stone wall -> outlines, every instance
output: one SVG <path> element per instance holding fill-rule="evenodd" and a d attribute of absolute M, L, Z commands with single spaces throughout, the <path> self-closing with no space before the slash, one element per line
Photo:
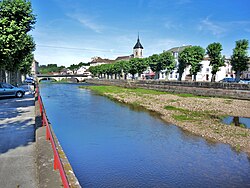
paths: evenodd
<path fill-rule="evenodd" d="M 96 84 L 105 85 L 112 85 L 133 88 L 142 88 L 177 93 L 187 93 L 197 95 L 217 97 L 223 97 L 239 99 L 243 99 L 250 100 L 250 84 L 226 83 L 220 83 L 202 82 L 172 81 L 149 80 L 114 80 L 90 79 L 85 82 Z"/>

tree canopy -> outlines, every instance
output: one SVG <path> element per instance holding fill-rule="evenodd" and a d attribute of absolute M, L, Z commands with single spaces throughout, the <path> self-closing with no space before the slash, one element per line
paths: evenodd
<path fill-rule="evenodd" d="M 236 41 L 236 46 L 233 50 L 233 55 L 231 56 L 231 60 L 232 68 L 236 73 L 236 81 L 238 82 L 240 79 L 240 74 L 244 71 L 248 69 L 248 65 L 247 64 L 249 60 L 247 51 L 249 47 L 249 45 L 248 40 L 244 39 L 242 40 L 240 40 Z"/>
<path fill-rule="evenodd" d="M 211 82 L 215 82 L 215 77 L 216 73 L 220 70 L 220 67 L 224 66 L 225 58 L 225 56 L 222 56 L 221 52 L 222 50 L 222 45 L 219 43 L 213 43 L 209 44 L 207 48 L 206 48 L 208 56 L 209 56 L 210 60 L 210 66 L 212 66 L 212 72 L 211 70 L 212 76 Z"/>
<path fill-rule="evenodd" d="M 201 68 L 201 64 L 200 63 L 203 59 L 205 54 L 205 50 L 202 47 L 198 46 L 192 46 L 184 49 L 180 54 L 178 58 L 179 62 L 179 66 L 178 69 L 180 76 L 181 77 L 183 73 L 184 69 L 185 71 L 186 66 L 190 65 L 191 66 L 190 70 L 190 74 L 194 76 L 194 81 L 196 81 L 196 76 L 198 72 L 199 72 Z"/>
<path fill-rule="evenodd" d="M 36 21 L 35 15 L 32 13 L 32 9 L 30 1 L 22 0 L 4 0 L 0 2 L 0 63 L 0 68 L 5 69 L 11 71 L 15 71 L 21 68 L 24 62 L 27 64 L 31 65 L 33 59 L 30 58 L 32 53 L 35 49 L 35 44 L 31 35 L 27 33 L 32 30 Z"/>

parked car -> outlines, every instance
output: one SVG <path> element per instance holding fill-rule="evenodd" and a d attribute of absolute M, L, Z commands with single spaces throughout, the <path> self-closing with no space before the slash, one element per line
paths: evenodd
<path fill-rule="evenodd" d="M 27 77 L 24 82 L 29 84 L 29 83 L 33 84 L 34 82 L 34 78 L 32 77 Z"/>
<path fill-rule="evenodd" d="M 227 77 L 228 78 L 224 78 L 218 82 L 224 82 L 229 83 L 236 82 L 236 79 L 235 78 Z"/>
<path fill-rule="evenodd" d="M 9 97 L 11 96 L 20 98 L 24 96 L 23 95 L 25 94 L 25 89 L 23 88 L 16 87 L 10 84 L 6 83 L 0 82 L 0 97 Z"/>
<path fill-rule="evenodd" d="M 243 79 L 239 81 L 239 83 L 248 84 L 250 84 L 250 79 Z"/>

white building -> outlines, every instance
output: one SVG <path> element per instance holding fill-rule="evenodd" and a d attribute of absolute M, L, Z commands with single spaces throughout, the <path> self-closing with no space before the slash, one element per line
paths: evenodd
<path fill-rule="evenodd" d="M 176 61 L 176 66 L 174 70 L 170 73 L 169 74 L 167 78 L 166 75 L 166 73 L 165 75 L 166 70 L 161 71 L 159 75 L 159 79 L 170 80 L 178 80 L 179 76 L 178 69 L 178 57 L 179 53 L 187 47 L 191 46 L 190 45 L 188 46 L 176 47 L 169 50 L 168 51 L 172 52 L 173 55 Z M 211 72 L 212 68 L 213 67 L 209 66 L 210 62 L 208 57 L 204 57 L 203 61 L 201 63 L 201 70 L 197 73 L 196 80 L 197 81 L 211 81 L 212 76 Z M 230 63 L 229 59 L 226 59 L 225 62 L 225 66 L 220 67 L 220 72 L 219 70 L 216 74 L 215 81 L 219 81 L 226 77 L 234 77 L 234 72 L 232 71 L 232 67 L 230 64 Z M 188 66 L 183 72 L 181 80 L 184 81 L 190 81 L 194 79 L 192 75 L 190 73 L 190 66 Z"/>
<path fill-rule="evenodd" d="M 76 74 L 80 74 L 89 73 L 88 70 L 90 66 L 83 66 L 79 68 L 76 72 Z"/>

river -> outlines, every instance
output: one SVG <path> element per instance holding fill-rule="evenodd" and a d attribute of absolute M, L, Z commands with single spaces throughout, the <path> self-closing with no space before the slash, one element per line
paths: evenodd
<path fill-rule="evenodd" d="M 239 153 L 235 151 L 229 146 L 224 144 L 209 142 L 202 138 L 188 133 L 173 125 L 164 122 L 152 114 L 122 104 L 116 103 L 102 96 L 97 95 L 86 89 L 79 89 L 77 84 L 40 84 L 41 94 L 46 110 L 49 119 L 62 147 L 68 158 L 81 185 L 86 188 L 113 187 L 198 187 L 250 187 L 250 160 L 245 153 Z"/>

